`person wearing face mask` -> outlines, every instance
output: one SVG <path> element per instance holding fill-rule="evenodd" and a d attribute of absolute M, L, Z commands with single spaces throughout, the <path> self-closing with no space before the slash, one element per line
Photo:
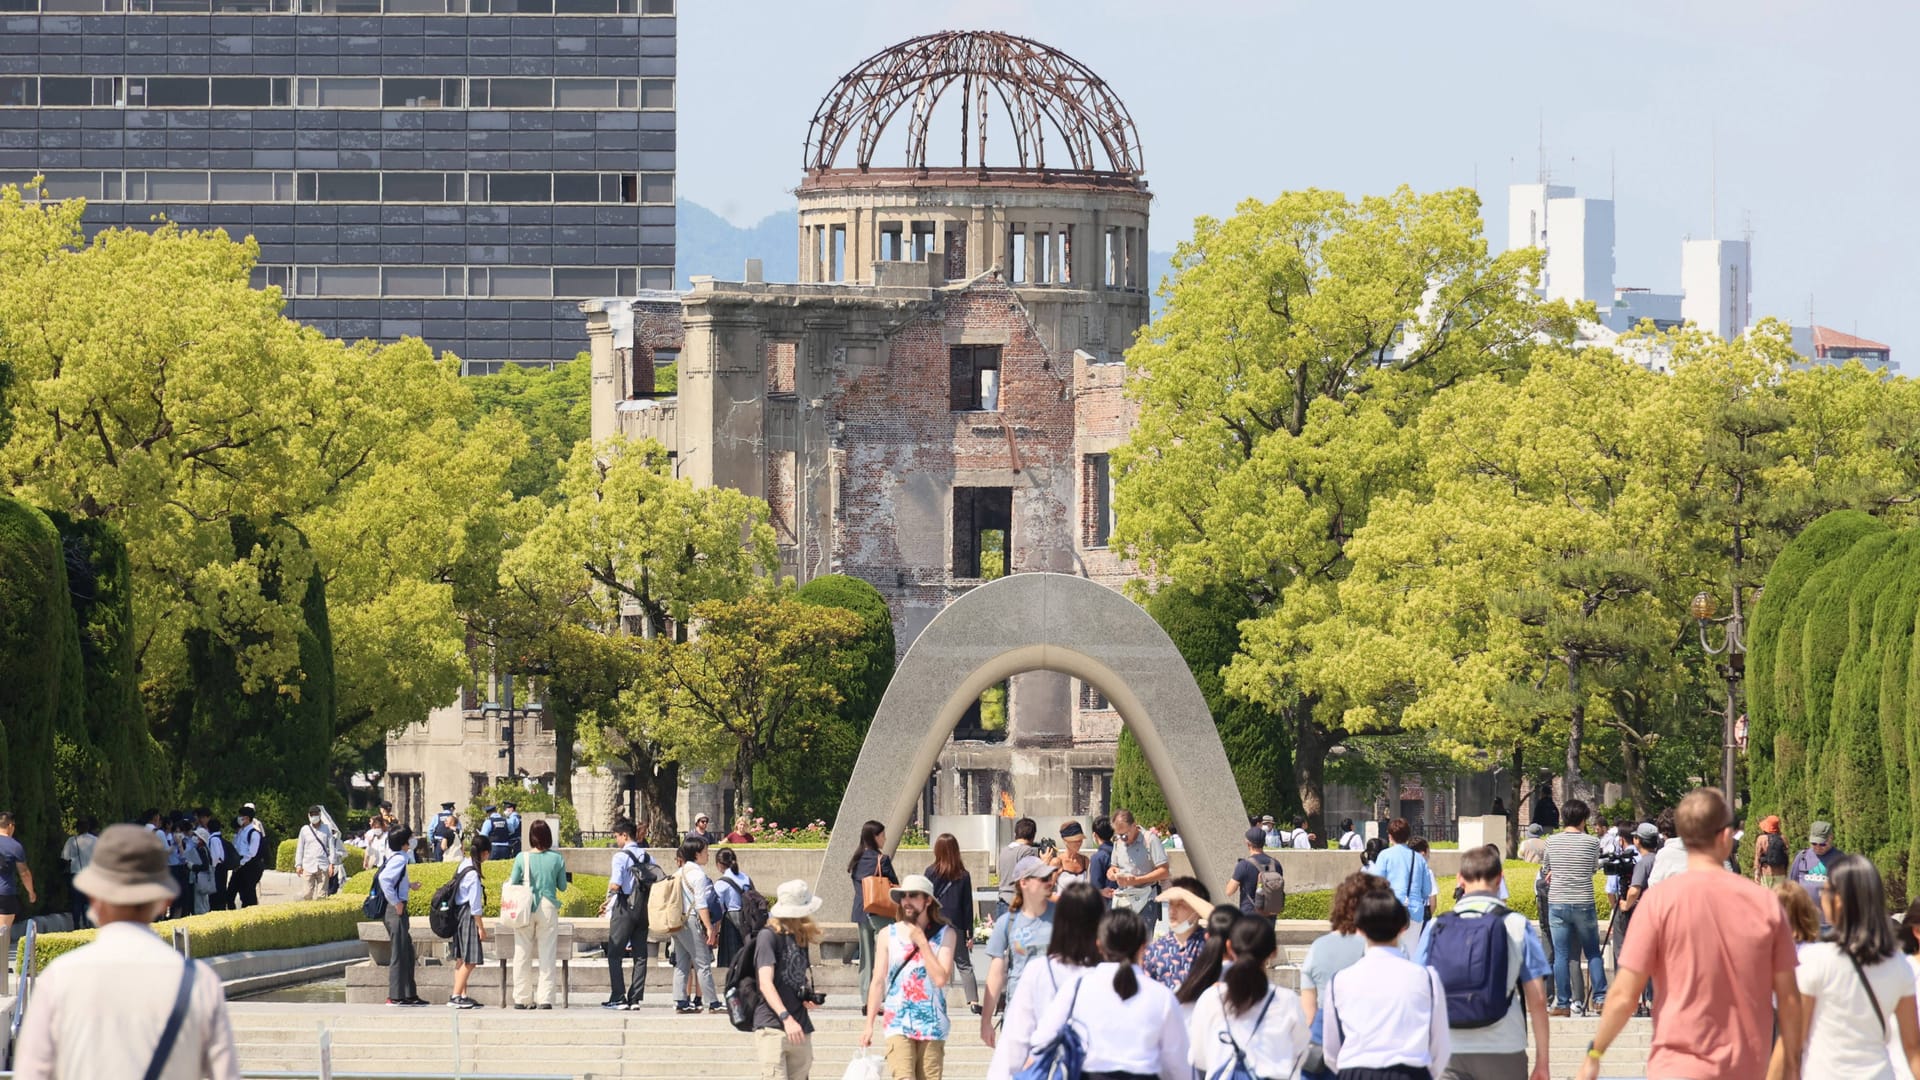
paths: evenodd
<path fill-rule="evenodd" d="M 308 807 L 307 822 L 299 832 L 294 863 L 294 869 L 302 884 L 302 895 L 305 900 L 317 900 L 325 897 L 332 868 L 332 842 L 318 805 Z"/>
<path fill-rule="evenodd" d="M 1211 915 L 1214 907 L 1204 885 L 1190 876 L 1170 879 L 1159 899 L 1166 909 L 1170 933 L 1154 940 L 1147 948 L 1141 965 L 1151 978 L 1172 990 L 1178 990 L 1205 944 L 1205 935 L 1199 930 Z"/>

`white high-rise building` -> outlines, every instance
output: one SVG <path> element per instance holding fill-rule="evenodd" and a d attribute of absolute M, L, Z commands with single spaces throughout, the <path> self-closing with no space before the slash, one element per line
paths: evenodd
<path fill-rule="evenodd" d="M 1511 185 L 1509 203 L 1508 250 L 1519 250 L 1531 247 L 1546 248 L 1548 244 L 1546 235 L 1550 200 L 1575 195 L 1572 187 L 1536 183 Z"/>
<path fill-rule="evenodd" d="M 1614 304 L 1614 202 L 1568 195 L 1547 200 L 1546 277 L 1546 297 L 1550 300 L 1591 301 L 1603 309 Z"/>
<path fill-rule="evenodd" d="M 1702 329 L 1727 339 L 1738 338 L 1751 324 L 1751 249 L 1748 241 L 1689 240 L 1683 242 L 1682 263 L 1682 317 Z"/>

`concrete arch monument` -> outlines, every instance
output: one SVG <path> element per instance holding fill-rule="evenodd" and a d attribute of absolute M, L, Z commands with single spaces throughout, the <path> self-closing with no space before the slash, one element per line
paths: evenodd
<path fill-rule="evenodd" d="M 852 884 L 846 872 L 865 819 L 885 821 L 890 845 L 896 844 L 945 743 L 971 702 L 990 686 L 1013 675 L 1036 670 L 1056 671 L 1090 683 L 1105 696 L 1139 742 L 1165 796 L 1196 874 L 1213 889 L 1221 888 L 1243 848 L 1246 812 L 1205 700 L 1173 642 L 1143 609 L 1115 591 L 1077 576 L 1049 573 L 1018 573 L 973 589 L 936 616 L 908 649 L 884 694 L 839 809 L 816 889 L 830 920 L 852 907 Z"/>

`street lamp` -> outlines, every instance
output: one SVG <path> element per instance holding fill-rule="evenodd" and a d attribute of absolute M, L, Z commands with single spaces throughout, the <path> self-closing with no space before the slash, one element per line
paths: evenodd
<path fill-rule="evenodd" d="M 1740 589 L 1735 587 L 1732 610 L 1727 616 L 1717 617 L 1717 604 L 1713 593 L 1702 591 L 1693 598 L 1689 610 L 1698 623 L 1702 648 L 1710 656 L 1727 656 L 1721 670 L 1727 682 L 1727 698 L 1723 720 L 1722 785 L 1729 807 L 1734 805 L 1736 797 L 1737 700 L 1744 667 L 1743 619 L 1740 602 Z M 1708 629 L 1711 623 L 1721 623 L 1723 634 L 1718 648 L 1710 642 Z"/>

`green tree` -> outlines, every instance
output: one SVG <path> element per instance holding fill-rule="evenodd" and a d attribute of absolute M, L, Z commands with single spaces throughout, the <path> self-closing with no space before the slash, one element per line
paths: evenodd
<path fill-rule="evenodd" d="M 659 637 L 642 643 L 646 674 L 631 706 L 657 717 L 655 735 L 672 756 L 690 766 L 729 771 L 740 804 L 754 805 L 754 767 L 775 749 L 786 727 L 804 718 L 829 715 L 845 701 L 840 691 L 854 664 L 847 646 L 864 630 L 860 616 L 844 609 L 805 604 L 783 595 L 748 595 L 729 601 L 705 601 L 694 608 L 697 632 L 682 643 Z"/>
<path fill-rule="evenodd" d="M 1239 624 L 1255 614 L 1242 593 L 1215 586 L 1196 593 L 1174 587 L 1163 588 L 1146 601 L 1146 610 L 1167 633 L 1195 678 L 1214 720 L 1244 805 L 1251 809 L 1287 816 L 1297 805 L 1283 723 L 1264 708 L 1234 699 L 1227 692 L 1223 673 L 1240 648 Z M 1165 799 L 1133 734 L 1123 730 L 1117 752 L 1113 783 L 1114 805 L 1130 808 L 1144 821 L 1161 821 L 1170 816 Z"/>
<path fill-rule="evenodd" d="M 68 594 L 65 558 L 59 533 L 46 515 L 19 500 L 0 496 L 0 689 L 0 801 L 13 811 L 30 866 L 41 872 L 41 892 L 50 904 L 56 901 L 53 872 L 63 840 L 56 782 L 56 740 L 83 727 L 80 643 Z"/>
<path fill-rule="evenodd" d="M 561 478 L 575 447 L 590 436 L 590 358 L 584 351 L 572 360 L 542 371 L 510 363 L 497 373 L 463 379 L 482 415 L 505 413 L 526 433 L 525 445 L 516 453 L 506 478 L 507 490 L 516 498 L 533 497 L 550 503 L 557 497 Z"/>
<path fill-rule="evenodd" d="M 1283 717 L 1301 805 L 1311 816 L 1320 813 L 1327 753 L 1350 736 L 1347 702 L 1332 682 L 1309 683 L 1301 669 L 1318 659 L 1317 626 L 1340 615 L 1339 582 L 1347 575 L 1350 543 L 1378 499 L 1412 485 L 1418 457 L 1409 425 L 1436 391 L 1483 372 L 1519 370 L 1539 334 L 1568 335 L 1571 312 L 1532 299 L 1540 262 L 1537 250 L 1489 256 L 1475 196 L 1465 189 L 1420 196 L 1405 190 L 1355 201 L 1324 190 L 1288 193 L 1270 203 L 1246 202 L 1226 221 L 1202 217 L 1176 256 L 1165 311 L 1128 352 L 1129 388 L 1141 412 L 1129 442 L 1117 452 L 1116 541 L 1166 584 L 1191 591 L 1210 586 L 1237 590 L 1257 613 L 1228 679 L 1228 690 Z"/>

